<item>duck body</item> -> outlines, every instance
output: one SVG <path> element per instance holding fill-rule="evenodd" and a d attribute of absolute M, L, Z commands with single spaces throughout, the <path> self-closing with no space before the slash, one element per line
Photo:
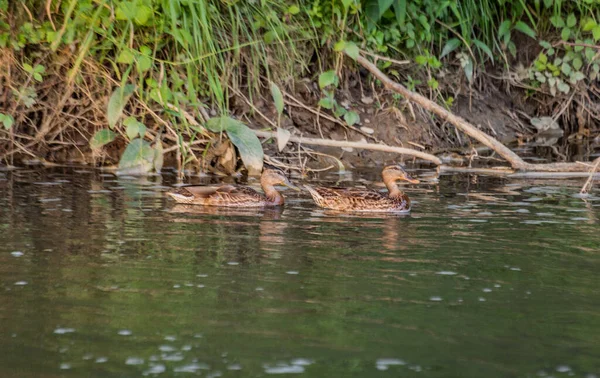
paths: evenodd
<path fill-rule="evenodd" d="M 273 169 L 265 169 L 261 176 L 261 185 L 265 194 L 260 193 L 252 188 L 241 186 L 228 185 L 216 186 L 186 186 L 175 189 L 166 193 L 178 203 L 185 204 L 211 206 L 243 208 L 256 208 L 272 206 L 279 206 L 284 204 L 284 198 L 274 187 L 274 185 L 282 184 L 296 190 L 300 190 L 292 185 L 281 171 Z"/>
<path fill-rule="evenodd" d="M 403 180 L 413 183 L 418 183 L 419 181 L 410 177 L 403 167 L 398 164 L 384 167 L 382 174 L 383 180 L 388 190 L 387 194 L 380 193 L 376 191 L 366 189 L 348 188 L 315 187 L 305 186 L 318 206 L 328 209 L 340 211 L 381 212 L 409 213 L 411 209 L 411 202 L 408 196 L 401 191 L 395 181 Z"/>
<path fill-rule="evenodd" d="M 391 196 L 371 190 L 366 190 L 350 188 L 339 188 L 315 187 L 305 186 L 313 198 L 316 204 L 323 208 L 340 211 L 375 212 L 395 212 L 406 213 L 410 212 L 411 204 L 409 197 L 402 193 L 396 196 Z"/>

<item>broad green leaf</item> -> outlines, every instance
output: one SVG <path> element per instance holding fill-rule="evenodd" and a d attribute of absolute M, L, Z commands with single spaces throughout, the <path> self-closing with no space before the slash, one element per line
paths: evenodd
<path fill-rule="evenodd" d="M 33 73 L 33 68 L 30 64 L 26 63 L 23 64 L 23 69 L 28 73 Z"/>
<path fill-rule="evenodd" d="M 571 75 L 571 82 L 574 84 L 578 83 L 577 82 L 582 80 L 585 79 L 585 75 L 581 72 L 573 72 Z"/>
<path fill-rule="evenodd" d="M 567 41 L 569 38 L 571 34 L 571 32 L 570 28 L 566 27 L 564 27 L 561 32 L 561 38 L 563 41 Z"/>
<path fill-rule="evenodd" d="M 132 1 L 123 1 L 118 4 L 116 11 L 116 20 L 133 20 L 136 16 L 138 9 L 136 4 Z"/>
<path fill-rule="evenodd" d="M 395 0 L 394 3 L 394 12 L 399 26 L 402 27 L 404 26 L 406 17 L 406 1 L 408 0 Z"/>
<path fill-rule="evenodd" d="M 326 97 L 321 99 L 320 100 L 318 104 L 318 105 L 326 109 L 330 109 L 329 110 L 333 108 L 335 100 L 329 97 Z"/>
<path fill-rule="evenodd" d="M 597 24 L 595 20 L 591 18 L 587 18 L 585 22 L 583 24 L 582 29 L 584 32 L 588 32 L 593 30 L 597 25 Z"/>
<path fill-rule="evenodd" d="M 572 28 L 576 25 L 577 21 L 577 20 L 576 16 L 572 13 L 570 13 L 567 18 L 567 19 L 566 23 L 567 27 Z"/>
<path fill-rule="evenodd" d="M 594 41 L 596 41 L 600 40 L 600 25 L 596 25 L 592 30 L 592 35 L 594 39 Z"/>
<path fill-rule="evenodd" d="M 563 28 L 565 25 L 565 23 L 563 19 L 560 15 L 555 15 L 549 18 L 553 26 L 557 28 Z"/>
<path fill-rule="evenodd" d="M 355 43 L 351 42 L 346 42 L 344 47 L 344 51 L 348 56 L 354 60 L 358 60 L 357 59 L 359 55 L 359 51 L 358 47 Z"/>
<path fill-rule="evenodd" d="M 349 111 L 344 114 L 344 119 L 349 126 L 352 126 L 360 121 L 360 117 L 359 116 L 356 112 L 352 111 Z"/>
<path fill-rule="evenodd" d="M 498 37 L 499 39 L 503 39 L 506 34 L 509 33 L 510 29 L 511 29 L 512 23 L 510 20 L 504 20 L 500 25 L 498 31 Z"/>
<path fill-rule="evenodd" d="M 6 114 L 0 113 L 0 122 L 2 122 L 3 126 L 6 130 L 8 130 L 12 127 L 14 123 L 14 119 L 10 114 Z"/>
<path fill-rule="evenodd" d="M 261 143 L 252 130 L 242 123 L 230 117 L 224 116 L 209 119 L 206 123 L 206 127 L 213 132 L 221 132 L 225 131 L 233 144 L 237 147 L 243 162 L 247 169 L 250 175 L 259 175 L 262 171 L 264 154 Z"/>
<path fill-rule="evenodd" d="M 137 12 L 134 18 L 135 23 L 142 26 L 147 24 L 149 19 L 151 18 L 153 14 L 153 9 L 146 5 L 142 5 L 138 7 Z"/>
<path fill-rule="evenodd" d="M 583 64 L 582 59 L 578 57 L 577 57 L 573 59 L 572 65 L 575 70 L 578 71 L 582 68 Z"/>
<path fill-rule="evenodd" d="M 493 63 L 494 59 L 493 54 L 491 50 L 486 44 L 479 40 L 475 39 L 474 38 L 473 42 L 476 46 L 484 52 L 490 59 Z"/>
<path fill-rule="evenodd" d="M 132 63 L 134 59 L 134 55 L 133 54 L 128 48 L 124 48 L 120 53 L 118 57 L 117 58 L 117 63 L 130 64 Z"/>
<path fill-rule="evenodd" d="M 144 174 L 150 171 L 153 167 L 153 163 L 155 156 L 155 152 L 148 142 L 138 138 L 136 138 L 130 142 L 121 157 L 118 167 L 121 174 Z"/>
<path fill-rule="evenodd" d="M 129 139 L 132 140 L 139 136 L 140 138 L 144 137 L 146 130 L 146 126 L 142 123 L 136 120 L 135 117 L 127 117 L 123 122 L 123 124 L 126 128 L 126 133 Z"/>
<path fill-rule="evenodd" d="M 335 50 L 333 51 L 339 52 L 343 51 L 347 41 L 341 40 L 337 42 L 336 43 L 333 48 Z"/>
<path fill-rule="evenodd" d="M 107 144 L 112 142 L 116 138 L 116 134 L 112 130 L 106 129 L 102 129 L 97 131 L 89 141 L 90 147 L 92 150 L 97 149 Z"/>
<path fill-rule="evenodd" d="M 293 5 L 289 7 L 287 11 L 289 14 L 294 15 L 298 14 L 300 11 L 299 7 L 295 5 Z"/>
<path fill-rule="evenodd" d="M 278 87 L 275 83 L 271 82 L 270 84 L 270 88 L 271 92 L 275 105 L 277 111 L 279 116 L 281 116 L 283 112 L 284 108 L 284 101 L 282 93 Z"/>
<path fill-rule="evenodd" d="M 545 49 L 549 49 L 553 46 L 548 42 L 543 40 L 539 42 L 539 45 Z"/>
<path fill-rule="evenodd" d="M 135 89 L 135 86 L 131 84 L 127 84 L 123 87 L 119 87 L 114 91 L 109 100 L 107 112 L 107 117 L 110 128 L 114 128 L 122 114 L 124 107 Z"/>
<path fill-rule="evenodd" d="M 453 38 L 449 40 L 448 40 L 445 45 L 440 56 L 440 59 L 451 53 L 453 51 L 459 46 L 460 46 L 461 42 L 458 38 Z M 422 63 L 416 62 L 420 64 Z"/>
<path fill-rule="evenodd" d="M 277 137 L 278 149 L 280 152 L 284 149 L 288 142 L 291 136 L 291 134 L 288 130 L 281 128 L 283 127 L 278 127 L 277 130 Z"/>
<path fill-rule="evenodd" d="M 415 57 L 415 62 L 420 65 L 425 65 L 427 62 L 427 57 L 426 57 L 422 55 L 419 55 Z"/>
<path fill-rule="evenodd" d="M 322 89 L 330 85 L 331 85 L 335 84 L 337 77 L 336 72 L 333 70 L 329 70 L 319 75 L 319 80 L 318 78 L 319 83 L 319 87 Z"/>
<path fill-rule="evenodd" d="M 562 92 L 566 94 L 567 93 L 570 91 L 570 86 L 566 83 L 561 80 L 557 82 L 557 89 Z"/>
<path fill-rule="evenodd" d="M 137 58 L 137 65 L 138 69 L 142 72 L 145 72 L 149 70 L 152 66 L 152 62 L 151 58 L 145 55 L 144 55 L 139 54 Z"/>
<path fill-rule="evenodd" d="M 467 57 L 463 67 L 464 72 L 470 84 L 473 80 L 473 72 L 474 66 L 473 68 L 473 63 L 470 57 Z"/>
<path fill-rule="evenodd" d="M 365 6 L 365 10 L 370 22 L 375 22 L 379 21 L 381 17 L 390 7 L 395 0 L 367 0 Z"/>
<path fill-rule="evenodd" d="M 561 70 L 564 75 L 569 76 L 572 71 L 571 66 L 567 63 L 566 62 L 561 65 Z"/>
<path fill-rule="evenodd" d="M 430 88 L 434 90 L 435 90 L 439 87 L 439 83 L 435 78 L 431 78 L 433 79 L 428 80 L 427 83 Z"/>
<path fill-rule="evenodd" d="M 41 82 L 43 81 L 43 79 L 41 75 L 42 74 L 40 74 L 36 72 L 36 73 L 33 74 L 33 77 L 36 81 Z"/>
<path fill-rule="evenodd" d="M 515 23 L 514 28 L 515 29 L 525 34 L 534 39 L 536 38 L 536 32 L 529 26 L 523 22 L 519 21 Z"/>

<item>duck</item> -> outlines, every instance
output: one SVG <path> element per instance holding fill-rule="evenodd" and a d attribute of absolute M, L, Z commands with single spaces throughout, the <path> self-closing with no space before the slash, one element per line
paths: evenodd
<path fill-rule="evenodd" d="M 403 180 L 415 184 L 419 183 L 419 180 L 412 178 L 400 164 L 396 164 L 383 167 L 382 174 L 383 180 L 388 190 L 387 194 L 368 189 L 350 188 L 322 187 L 312 187 L 308 185 L 304 185 L 317 205 L 323 208 L 340 211 L 383 212 L 409 213 L 411 209 L 411 202 L 408 196 L 401 191 L 398 186 L 397 181 Z"/>
<path fill-rule="evenodd" d="M 232 185 L 210 186 L 182 186 L 166 193 L 180 204 L 243 208 L 254 208 L 280 206 L 285 202 L 283 196 L 275 189 L 275 185 L 283 185 L 300 192 L 300 189 L 291 183 L 284 173 L 280 170 L 275 168 L 265 168 L 261 175 L 260 181 L 264 194 L 257 191 L 249 187 Z"/>

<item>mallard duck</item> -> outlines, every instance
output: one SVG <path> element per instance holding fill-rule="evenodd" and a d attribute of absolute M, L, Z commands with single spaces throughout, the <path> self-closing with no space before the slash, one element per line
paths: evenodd
<path fill-rule="evenodd" d="M 373 190 L 352 188 L 338 188 L 316 187 L 305 186 L 318 206 L 328 209 L 343 211 L 386 212 L 397 212 L 408 213 L 411 208 L 410 198 L 399 189 L 396 181 L 403 180 L 413 183 L 419 183 L 419 180 L 413 179 L 409 175 L 401 165 L 397 164 L 384 167 L 382 174 L 383 180 L 389 191 L 386 195 Z"/>
<path fill-rule="evenodd" d="M 244 208 L 274 206 L 284 205 L 284 197 L 273 187 L 276 185 L 283 185 L 298 191 L 300 190 L 289 181 L 282 171 L 272 168 L 265 168 L 262 173 L 260 181 L 264 194 L 258 192 L 251 188 L 247 187 L 231 185 L 213 186 L 189 186 L 181 187 L 166 193 L 170 196 L 178 203 L 199 205 Z"/>

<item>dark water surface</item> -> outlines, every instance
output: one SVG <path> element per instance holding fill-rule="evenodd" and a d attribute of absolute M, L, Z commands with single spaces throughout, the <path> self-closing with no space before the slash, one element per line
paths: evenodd
<path fill-rule="evenodd" d="M 597 377 L 600 372 L 600 197 L 584 199 L 576 197 L 583 180 L 548 182 L 451 175 L 407 189 L 415 203 L 412 216 L 365 217 L 334 214 L 315 209 L 306 193 L 285 192 L 289 203 L 282 211 L 236 212 L 174 206 L 163 194 L 174 181 L 174 174 L 138 179 L 113 177 L 84 169 L 0 171 L 0 377 L 138 377 L 143 376 L 262 377 L 274 374 L 316 377 Z M 362 172 L 321 178 L 328 183 L 377 178 L 377 172 Z"/>

